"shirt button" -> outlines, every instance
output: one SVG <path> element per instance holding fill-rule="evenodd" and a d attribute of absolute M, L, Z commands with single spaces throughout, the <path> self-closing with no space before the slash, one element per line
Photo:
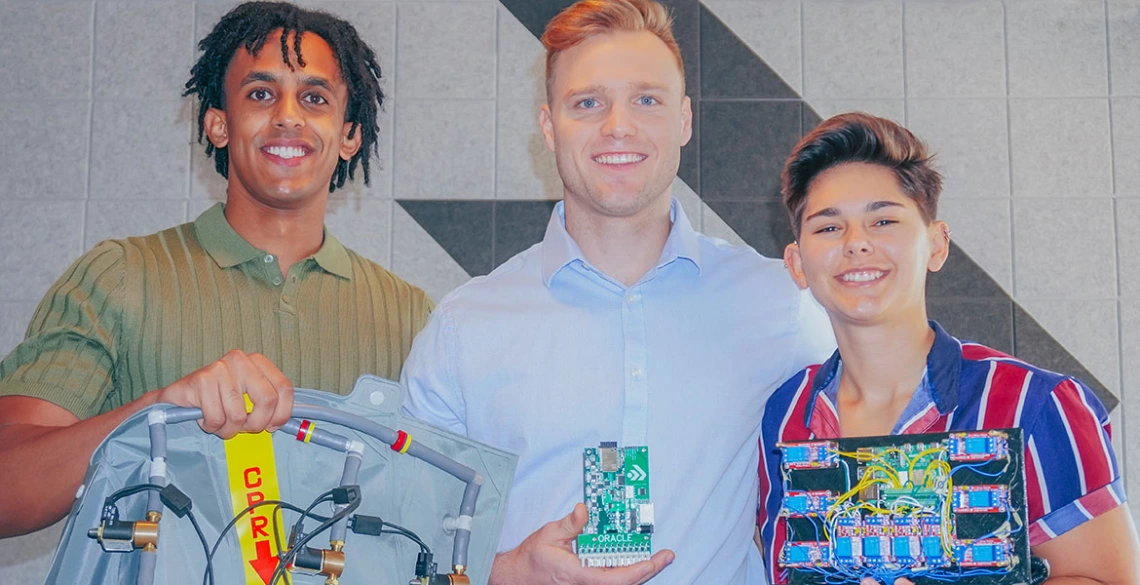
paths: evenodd
<path fill-rule="evenodd" d="M 280 286 L 284 280 L 280 277 L 275 277 L 273 280 L 273 284 L 277 286 Z"/>
<path fill-rule="evenodd" d="M 290 280 L 292 283 L 296 283 L 297 281 L 298 280 L 296 275 L 294 275 L 290 277 Z"/>
<path fill-rule="evenodd" d="M 631 304 L 639 302 L 641 298 L 639 294 L 635 293 L 634 293 L 627 296 L 627 302 Z"/>
<path fill-rule="evenodd" d="M 275 258 L 272 254 L 268 254 L 263 259 L 265 263 L 269 264 L 273 262 Z"/>
<path fill-rule="evenodd" d="M 642 370 L 636 367 L 631 370 L 631 374 L 633 378 L 638 379 L 642 378 Z"/>

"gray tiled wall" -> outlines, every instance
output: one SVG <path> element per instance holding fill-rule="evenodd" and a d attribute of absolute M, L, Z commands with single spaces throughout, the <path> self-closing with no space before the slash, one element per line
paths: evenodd
<path fill-rule="evenodd" d="M 957 318 L 958 333 L 1033 357 L 1063 349 L 1122 402 L 1114 414 L 1115 441 L 1132 490 L 1140 483 L 1140 420 L 1140 399 L 1131 396 L 1140 380 L 1140 361 L 1126 358 L 1140 350 L 1140 32 L 1139 0 L 706 0 L 670 0 L 677 12 L 698 128 L 674 189 L 692 218 L 709 233 L 769 250 L 781 248 L 787 229 L 775 199 L 775 172 L 784 153 L 816 118 L 856 108 L 904 121 L 937 150 L 947 178 L 942 215 L 951 222 L 959 251 L 985 272 L 950 265 L 930 310 Z M 234 2 L 206 0 L 0 0 L 0 56 L 8 82 L 0 86 L 0 354 L 15 346 L 38 299 L 71 260 L 101 238 L 145 233 L 192 218 L 224 195 L 224 185 L 195 140 L 192 107 L 179 97 L 199 39 Z M 550 15 L 564 0 L 307 0 L 350 18 L 379 54 L 389 99 L 381 121 L 380 158 L 369 187 L 357 184 L 335 194 L 327 223 L 343 241 L 428 290 L 437 299 L 473 274 L 483 273 L 537 238 L 560 185 L 534 120 L 543 96 L 541 47 L 525 14 Z M 52 530 L 0 543 L 0 583 L 41 581 L 56 534 Z M 728 138 L 741 131 L 750 135 L 747 150 Z"/>

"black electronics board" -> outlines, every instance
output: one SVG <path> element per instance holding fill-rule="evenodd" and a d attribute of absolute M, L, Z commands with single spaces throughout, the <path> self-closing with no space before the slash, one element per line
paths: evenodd
<path fill-rule="evenodd" d="M 866 576 L 891 585 L 897 577 L 905 577 L 920 585 L 953 582 L 965 584 L 1019 585 L 1031 582 L 1022 434 L 1020 428 L 897 436 L 845 438 L 779 444 L 784 492 L 780 515 L 787 523 L 787 538 L 778 554 L 778 571 L 787 571 L 787 581 L 795 585 L 857 583 Z"/>

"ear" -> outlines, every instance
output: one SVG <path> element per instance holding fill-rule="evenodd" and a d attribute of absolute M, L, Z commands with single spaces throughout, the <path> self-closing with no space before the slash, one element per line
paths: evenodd
<path fill-rule="evenodd" d="M 931 272 L 938 272 L 944 265 L 948 257 L 950 246 L 950 232 L 948 224 L 944 221 L 939 220 L 931 223 L 928 227 L 928 235 L 930 243 L 931 253 L 928 263 L 928 270 Z"/>
<path fill-rule="evenodd" d="M 784 251 L 784 259 L 785 267 L 788 271 L 792 279 L 800 289 L 807 289 L 808 285 L 806 276 L 803 270 L 802 261 L 799 247 L 797 241 L 787 245 Z"/>
<path fill-rule="evenodd" d="M 344 122 L 342 130 L 342 141 L 339 154 L 341 159 L 348 161 L 352 159 L 356 154 L 360 148 L 362 143 L 362 128 L 357 127 L 355 132 L 352 131 L 355 124 L 351 122 Z"/>
<path fill-rule="evenodd" d="M 206 135 L 215 148 L 225 148 L 228 144 L 228 134 L 226 123 L 225 112 L 217 108 L 209 108 L 205 114 L 203 122 L 204 131 Z"/>
<path fill-rule="evenodd" d="M 682 135 L 681 146 L 686 146 L 691 139 L 693 133 L 692 122 L 692 117 L 691 100 L 689 96 L 684 96 L 682 103 Z"/>
<path fill-rule="evenodd" d="M 545 144 L 550 151 L 555 151 L 554 135 L 552 115 L 549 104 L 544 104 L 539 112 L 538 121 L 542 130 Z"/>

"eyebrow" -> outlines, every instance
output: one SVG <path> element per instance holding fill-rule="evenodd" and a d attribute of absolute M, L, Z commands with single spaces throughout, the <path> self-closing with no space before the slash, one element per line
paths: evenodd
<path fill-rule="evenodd" d="M 903 204 L 893 201 L 882 200 L 869 203 L 866 207 L 866 212 L 873 212 L 888 207 L 903 207 Z"/>
<path fill-rule="evenodd" d="M 609 89 L 605 86 L 601 85 L 587 87 L 578 89 L 571 89 L 565 94 L 566 99 L 571 99 L 581 95 L 594 94 L 605 94 L 609 93 Z M 667 86 L 660 84 L 648 82 L 630 82 L 629 86 L 636 91 L 650 91 L 663 92 L 668 91 Z"/>
<path fill-rule="evenodd" d="M 263 71 L 255 71 L 248 74 L 241 82 L 239 88 L 254 82 L 277 83 L 279 80 L 277 76 L 271 73 Z M 300 78 L 303 86 L 310 87 L 320 87 L 332 91 L 331 83 L 326 79 L 322 77 L 312 76 L 304 76 Z"/>
<path fill-rule="evenodd" d="M 874 212 L 887 207 L 903 207 L 903 204 L 893 201 L 881 200 L 868 203 L 864 210 L 869 213 Z M 841 215 L 839 211 L 836 207 L 829 207 L 818 211 L 804 218 L 803 221 L 806 222 L 817 217 L 833 217 Z"/>
<path fill-rule="evenodd" d="M 277 77 L 271 73 L 260 71 L 255 71 L 250 73 L 241 81 L 240 86 L 244 86 L 256 82 L 261 82 L 274 83 L 278 81 Z"/>
<path fill-rule="evenodd" d="M 606 87 L 598 85 L 577 89 L 568 90 L 565 96 L 566 99 L 571 99 L 582 95 L 602 93 L 606 93 Z"/>
<path fill-rule="evenodd" d="M 668 89 L 665 85 L 647 82 L 630 83 L 633 88 L 639 91 L 667 91 Z"/>
<path fill-rule="evenodd" d="M 840 215 L 839 210 L 834 207 L 829 207 L 818 211 L 804 218 L 803 221 L 805 223 L 817 217 L 834 217 Z"/>

